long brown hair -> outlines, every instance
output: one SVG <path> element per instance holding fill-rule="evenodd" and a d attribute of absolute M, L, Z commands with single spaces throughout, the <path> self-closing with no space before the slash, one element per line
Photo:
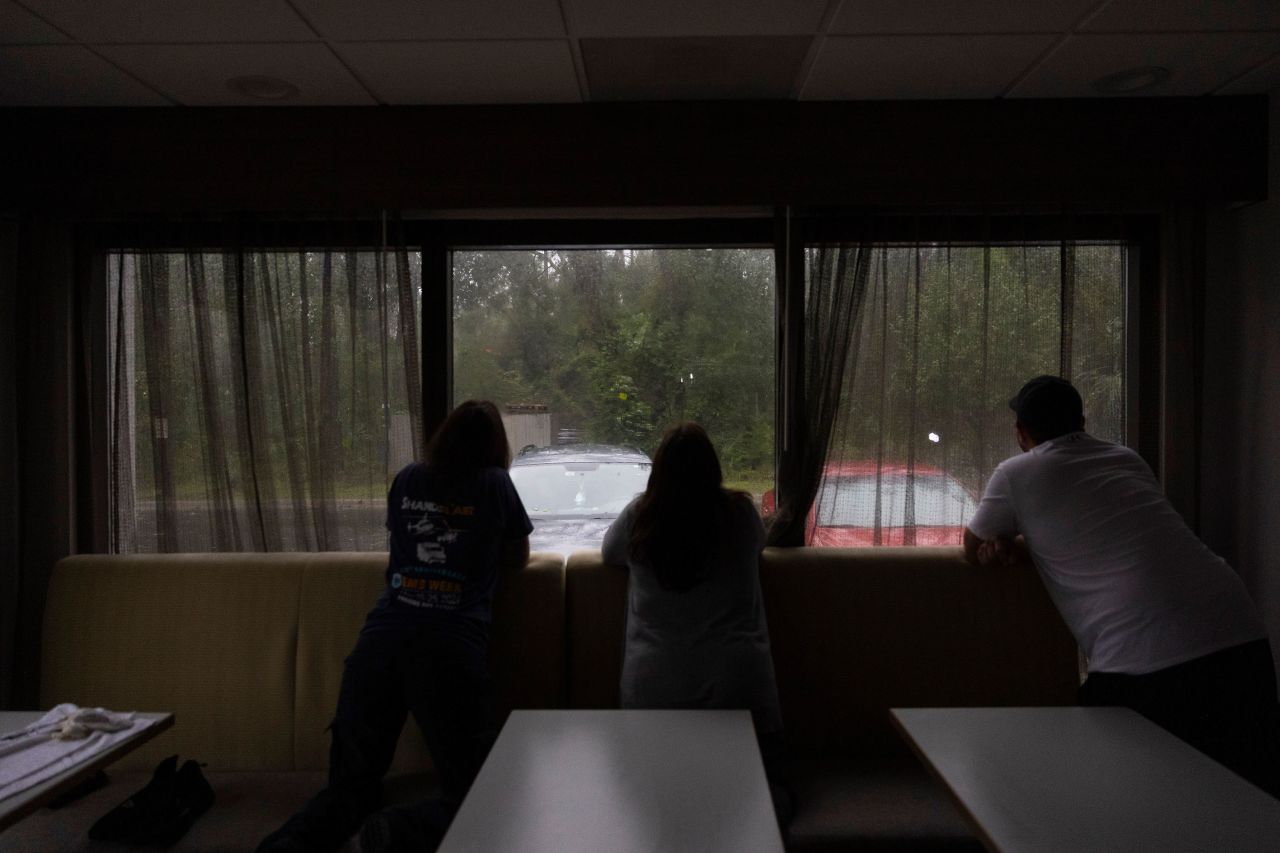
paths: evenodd
<path fill-rule="evenodd" d="M 736 500 L 747 500 L 744 493 L 723 489 L 722 471 L 715 449 L 703 428 L 696 423 L 686 422 L 670 428 L 665 434 L 655 454 L 647 487 L 636 506 L 629 549 L 631 557 L 651 569 L 662 588 L 680 592 L 690 589 L 706 579 L 723 549 L 731 503 Z"/>
<path fill-rule="evenodd" d="M 456 407 L 436 431 L 426 447 L 425 460 L 428 465 L 456 471 L 494 467 L 509 468 L 511 460 L 510 449 L 501 416 L 496 406 L 490 401 L 467 400 Z"/>

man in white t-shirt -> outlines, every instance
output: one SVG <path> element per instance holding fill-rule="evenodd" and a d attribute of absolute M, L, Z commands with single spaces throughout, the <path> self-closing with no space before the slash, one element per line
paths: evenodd
<path fill-rule="evenodd" d="M 1067 380 L 1042 375 L 1028 382 L 1010 403 L 1017 416 L 1015 427 L 1023 453 L 1004 461 L 994 471 L 964 537 L 965 555 L 975 565 L 1013 564 L 1029 558 L 1087 659 L 1089 675 L 1078 693 L 1082 705 L 1128 705 L 1257 784 L 1280 796 L 1276 679 L 1270 646 L 1254 604 L 1237 573 L 1199 540 L 1168 501 L 1150 469 L 1136 452 L 1085 434 L 1082 399 Z"/>

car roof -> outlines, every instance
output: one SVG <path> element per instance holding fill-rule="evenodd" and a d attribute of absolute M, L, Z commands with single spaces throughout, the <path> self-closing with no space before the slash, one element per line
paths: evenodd
<path fill-rule="evenodd" d="M 578 444 L 538 448 L 523 451 L 513 460 L 512 467 L 539 465 L 578 463 L 605 463 L 648 464 L 652 461 L 647 455 L 635 448 L 605 445 L 590 445 Z"/>
<path fill-rule="evenodd" d="M 944 471 L 935 467 L 918 463 L 909 467 L 906 462 L 888 461 L 879 464 L 874 460 L 861 460 L 849 462 L 830 463 L 825 466 L 824 475 L 828 477 L 837 476 L 876 476 L 878 470 L 883 475 L 906 475 L 913 470 L 916 475 L 936 476 L 946 476 Z"/>

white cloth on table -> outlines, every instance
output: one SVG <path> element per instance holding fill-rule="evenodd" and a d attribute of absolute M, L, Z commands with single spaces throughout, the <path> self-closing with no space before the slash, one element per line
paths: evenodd
<path fill-rule="evenodd" d="M 151 724 L 153 720 L 137 717 L 134 712 L 113 712 L 100 708 L 81 708 L 69 702 L 55 707 L 35 722 L 16 732 L 0 733 L 0 801 L 20 793 L 54 776 L 88 762 L 112 746 Z"/>

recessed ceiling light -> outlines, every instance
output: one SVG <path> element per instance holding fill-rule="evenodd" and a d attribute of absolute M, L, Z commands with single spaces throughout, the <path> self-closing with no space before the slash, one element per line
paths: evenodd
<path fill-rule="evenodd" d="M 1170 70 L 1160 66 L 1144 66 L 1116 72 L 1097 79 L 1092 85 L 1094 90 L 1102 94 L 1127 94 L 1150 89 L 1169 80 L 1171 76 Z"/>
<path fill-rule="evenodd" d="M 241 96 L 258 100 L 281 101 L 292 99 L 300 93 L 298 87 L 286 81 L 266 76 L 244 76 L 230 79 L 227 83 L 228 90 Z"/>

